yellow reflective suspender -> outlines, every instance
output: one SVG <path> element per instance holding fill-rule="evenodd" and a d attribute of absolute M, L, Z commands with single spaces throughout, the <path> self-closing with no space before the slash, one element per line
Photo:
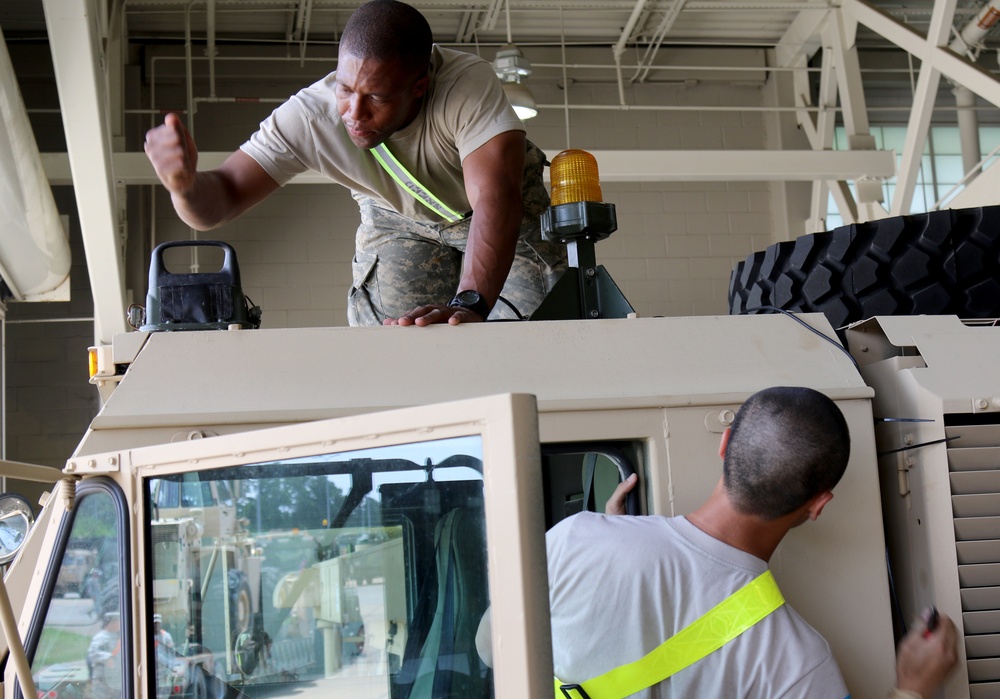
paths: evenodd
<path fill-rule="evenodd" d="M 613 669 L 578 685 L 564 683 L 555 678 L 555 698 L 560 699 L 620 699 L 659 683 L 717 650 L 753 626 L 783 604 L 784 600 L 769 569 L 741 588 L 639 660 Z"/>
<path fill-rule="evenodd" d="M 406 169 L 387 148 L 383 142 L 370 150 L 383 169 L 407 192 L 421 203 L 442 217 L 451 224 L 463 219 L 464 215 L 456 212 L 443 203 L 414 177 Z"/>

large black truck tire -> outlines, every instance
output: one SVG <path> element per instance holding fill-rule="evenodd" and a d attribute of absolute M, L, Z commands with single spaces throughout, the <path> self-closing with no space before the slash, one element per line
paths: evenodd
<path fill-rule="evenodd" d="M 848 225 L 826 232 L 802 236 L 793 241 L 777 243 L 737 264 L 730 277 L 729 304 L 731 314 L 751 313 L 768 306 L 795 312 L 823 312 L 835 328 L 877 315 L 949 314 L 965 318 L 1000 318 L 1000 205 L 978 208 L 937 211 Z"/>

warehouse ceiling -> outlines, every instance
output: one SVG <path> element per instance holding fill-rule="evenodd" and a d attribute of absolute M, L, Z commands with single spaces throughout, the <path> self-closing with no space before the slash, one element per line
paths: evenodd
<path fill-rule="evenodd" d="M 427 16 L 438 42 L 464 44 L 498 44 L 511 39 L 520 45 L 572 45 L 638 47 L 665 45 L 730 45 L 775 46 L 802 11 L 830 9 L 841 4 L 824 0 L 560 0 L 487 0 L 459 2 L 416 0 L 412 3 Z M 197 38 L 213 32 L 219 41 L 306 44 L 336 43 L 342 27 L 358 2 L 343 0 L 111 0 L 100 10 L 110 17 L 124 17 L 124 31 L 131 41 L 159 41 L 184 38 L 186 25 Z M 10 0 L 0 3 L 0 26 L 8 37 L 46 32 L 42 0 Z M 933 7 L 932 1 L 892 2 L 876 0 L 872 6 L 919 32 L 926 33 Z M 955 25 L 959 28 L 976 15 L 983 3 L 964 1 L 955 6 Z M 890 46 L 890 42 L 871 31 L 862 31 L 858 41 L 862 47 Z M 986 40 L 986 50 L 1000 49 L 996 31 Z"/>

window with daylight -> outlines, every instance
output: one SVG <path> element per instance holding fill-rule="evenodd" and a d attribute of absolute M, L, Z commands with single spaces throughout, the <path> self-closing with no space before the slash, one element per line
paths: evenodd
<path fill-rule="evenodd" d="M 961 190 L 959 186 L 966 174 L 963 170 L 958 126 L 949 125 L 931 127 L 924 149 L 910 212 L 919 213 L 928 211 L 944 198 L 943 208 L 947 208 L 947 201 Z M 873 126 L 870 130 L 875 139 L 877 149 L 895 150 L 897 154 L 897 167 L 901 162 L 907 127 L 901 126 Z M 983 168 L 992 167 L 1000 157 L 1000 126 L 980 126 L 980 148 Z M 826 223 L 827 231 L 842 226 L 844 221 L 831 195 L 828 199 Z M 884 206 L 888 209 L 891 205 L 896 188 L 895 176 L 883 184 Z M 843 127 L 837 127 L 834 145 L 835 150 L 848 150 L 847 136 Z M 855 190 L 853 184 L 849 187 L 854 194 Z"/>

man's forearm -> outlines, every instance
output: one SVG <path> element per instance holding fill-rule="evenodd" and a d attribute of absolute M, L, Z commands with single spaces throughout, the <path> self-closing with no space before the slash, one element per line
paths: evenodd
<path fill-rule="evenodd" d="M 171 189 L 172 202 L 177 213 L 188 225 L 198 230 L 209 230 L 233 220 L 269 196 L 279 188 L 278 183 L 253 159 L 238 149 L 220 166 L 211 170 L 195 172 L 191 186 Z"/>
<path fill-rule="evenodd" d="M 493 306 L 501 292 L 511 267 L 515 254 L 520 227 L 522 206 L 519 199 L 515 205 L 484 207 L 474 213 L 467 242 L 459 290 L 472 289 L 477 291 Z"/>
<path fill-rule="evenodd" d="M 524 134 L 518 130 L 498 135 L 466 157 L 463 163 L 466 190 L 473 210 L 459 290 L 476 290 L 493 306 L 501 292 L 510 270 L 515 255 L 523 212 L 522 189 L 525 146 Z"/>
<path fill-rule="evenodd" d="M 222 177 L 213 171 L 197 172 L 193 186 L 184 192 L 171 192 L 171 200 L 178 216 L 190 227 L 200 231 L 210 230 L 234 218 L 232 196 Z"/>

